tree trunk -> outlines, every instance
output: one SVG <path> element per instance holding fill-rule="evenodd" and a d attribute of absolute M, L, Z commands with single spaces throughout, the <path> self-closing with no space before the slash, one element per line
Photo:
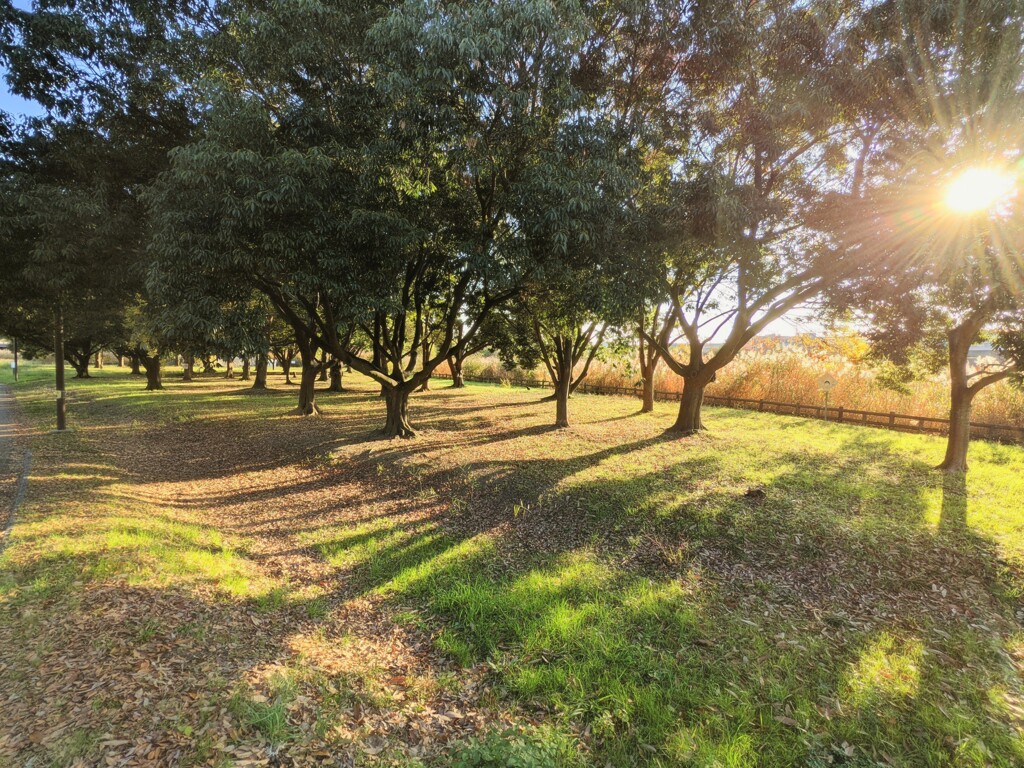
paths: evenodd
<path fill-rule="evenodd" d="M 285 384 L 291 384 L 291 361 L 290 357 L 286 357 L 281 359 L 281 364 L 285 379 Z"/>
<path fill-rule="evenodd" d="M 555 428 L 564 428 L 569 426 L 568 415 L 568 406 L 569 390 L 571 382 L 571 374 L 568 376 L 563 376 L 556 384 L 555 389 L 556 415 Z"/>
<path fill-rule="evenodd" d="M 704 376 L 684 377 L 683 393 L 681 397 L 679 413 L 676 421 L 669 431 L 679 433 L 683 435 L 692 435 L 704 428 L 701 416 L 701 410 L 703 402 L 704 392 L 708 382 Z"/>
<path fill-rule="evenodd" d="M 57 431 L 64 431 L 66 427 L 65 375 L 64 361 L 65 362 L 63 315 L 61 306 L 58 302 L 55 313 L 55 344 L 54 348 L 55 354 L 56 423 Z"/>
<path fill-rule="evenodd" d="M 969 385 L 967 368 L 970 343 L 975 331 L 961 327 L 953 330 L 949 335 L 950 392 L 951 403 L 949 419 L 950 425 L 945 456 L 938 468 L 948 472 L 967 472 L 967 456 L 970 437 L 970 421 L 973 393 Z"/>
<path fill-rule="evenodd" d="M 103 355 L 102 351 L 97 351 L 95 354 L 95 361 L 94 366 L 97 370 L 101 370 L 103 367 Z"/>
<path fill-rule="evenodd" d="M 464 388 L 465 384 L 463 372 L 463 362 L 461 358 L 456 356 L 452 356 L 448 358 L 450 368 L 452 375 L 452 388 Z"/>
<path fill-rule="evenodd" d="M 967 391 L 953 392 L 950 414 L 950 426 L 945 455 L 944 459 L 938 468 L 950 472 L 967 472 L 967 456 L 970 438 L 971 398 Z"/>
<path fill-rule="evenodd" d="M 648 413 L 654 411 L 654 380 L 659 360 L 656 356 L 652 356 L 643 354 L 648 350 L 641 349 L 640 363 L 641 381 L 641 394 L 642 400 L 641 413 Z"/>
<path fill-rule="evenodd" d="M 250 368 L 250 359 L 247 355 L 243 359 L 242 373 L 241 378 L 242 381 L 251 381 Z"/>
<path fill-rule="evenodd" d="M 130 357 L 130 366 L 131 368 L 130 375 L 137 376 L 143 375 L 140 369 L 141 361 L 140 356 L 136 353 L 132 353 Z"/>
<path fill-rule="evenodd" d="M 654 381 L 652 376 L 644 376 L 642 384 L 642 402 L 641 413 L 648 413 L 654 411 Z"/>
<path fill-rule="evenodd" d="M 319 410 L 316 405 L 315 400 L 315 386 L 317 377 L 319 372 L 317 366 L 309 364 L 304 361 L 302 367 L 300 381 L 298 406 L 295 412 L 296 414 L 306 416 L 319 414 Z"/>
<path fill-rule="evenodd" d="M 75 372 L 75 378 L 90 378 L 89 369 L 90 359 L 90 355 L 72 352 L 65 353 Z"/>
<path fill-rule="evenodd" d="M 548 369 L 551 376 L 554 389 L 553 394 L 543 400 L 554 400 L 556 404 L 556 415 L 555 428 L 564 428 L 569 426 L 568 415 L 568 399 L 572 389 L 572 383 L 574 364 L 572 339 L 559 335 L 552 339 L 552 345 L 554 352 L 554 358 L 548 364 Z"/>
<path fill-rule="evenodd" d="M 211 361 L 209 357 L 203 357 L 202 361 L 203 369 L 203 373 L 206 374 L 213 372 L 214 368 L 213 362 Z"/>
<path fill-rule="evenodd" d="M 225 379 L 233 379 L 233 358 L 228 358 L 226 361 L 226 368 Z"/>
<path fill-rule="evenodd" d="M 194 355 L 190 353 L 184 356 L 182 381 L 191 382 L 193 378 Z"/>
<path fill-rule="evenodd" d="M 343 392 L 343 376 L 342 367 L 340 362 L 334 362 L 330 367 L 330 382 L 329 391 L 334 392 Z"/>
<path fill-rule="evenodd" d="M 386 422 L 383 433 L 386 438 L 409 438 L 414 437 L 415 433 L 410 424 L 408 414 L 409 389 L 402 387 L 396 388 L 387 388 L 385 392 L 386 412 Z"/>
<path fill-rule="evenodd" d="M 321 368 L 319 374 L 318 379 L 320 382 L 324 382 L 328 380 L 328 373 L 326 368 Z"/>
<path fill-rule="evenodd" d="M 143 362 L 146 374 L 147 382 L 146 391 L 162 389 L 161 365 L 159 355 L 146 357 Z"/>
<path fill-rule="evenodd" d="M 252 388 L 258 390 L 267 390 L 267 380 L 268 358 L 266 354 L 258 354 L 256 360 L 256 369 L 254 383 Z"/>

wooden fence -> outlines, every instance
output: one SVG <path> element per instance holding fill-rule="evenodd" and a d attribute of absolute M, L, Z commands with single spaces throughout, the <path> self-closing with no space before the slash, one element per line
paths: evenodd
<path fill-rule="evenodd" d="M 704 404 L 820 419 L 834 422 L 884 428 L 901 431 L 944 435 L 948 434 L 949 420 L 944 418 L 857 410 L 842 407 L 782 402 L 733 397 L 705 395 Z M 971 422 L 973 437 L 1002 442 L 1024 443 L 1024 427 L 977 422 Z M 509 378 L 505 379 L 464 375 L 464 380 L 479 383 L 506 384 L 522 387 L 548 388 L 553 385 L 546 379 Z M 584 394 L 641 396 L 641 389 L 632 387 L 588 385 L 585 381 L 576 391 Z M 680 393 L 655 390 L 655 400 L 679 402 Z M 450 374 L 434 373 L 435 378 L 451 379 Z"/>

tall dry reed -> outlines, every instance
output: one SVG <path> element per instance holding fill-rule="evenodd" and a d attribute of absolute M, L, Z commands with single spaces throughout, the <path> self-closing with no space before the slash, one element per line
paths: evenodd
<path fill-rule="evenodd" d="M 902 393 L 885 386 L 876 368 L 864 361 L 862 343 L 848 339 L 832 340 L 808 339 L 759 339 L 722 370 L 707 391 L 709 395 L 791 403 L 820 404 L 823 400 L 819 385 L 822 375 L 831 375 L 839 382 L 829 395 L 830 405 L 859 410 L 946 418 L 949 409 L 948 377 L 942 374 L 910 383 Z M 1003 381 L 984 389 L 976 398 L 973 410 L 973 421 L 1024 427 L 1024 389 Z M 586 382 L 594 386 L 639 387 L 636 363 L 626 354 L 595 361 Z M 547 378 L 544 368 L 534 371 L 506 370 L 495 355 L 484 354 L 468 359 L 463 367 L 465 375 L 505 380 L 511 383 Z M 661 363 L 654 380 L 656 390 L 676 394 L 682 390 L 682 380 Z M 444 366 L 438 372 L 447 373 Z"/>

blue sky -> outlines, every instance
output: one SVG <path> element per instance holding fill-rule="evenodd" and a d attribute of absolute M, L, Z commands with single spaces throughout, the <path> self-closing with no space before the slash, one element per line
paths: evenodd
<path fill-rule="evenodd" d="M 22 99 L 10 92 L 6 79 L 7 69 L 0 65 L 0 103 L 0 110 L 16 115 L 37 115 L 43 112 L 42 108 L 36 103 Z M 21 9 L 31 9 L 31 0 L 14 0 L 13 5 Z"/>

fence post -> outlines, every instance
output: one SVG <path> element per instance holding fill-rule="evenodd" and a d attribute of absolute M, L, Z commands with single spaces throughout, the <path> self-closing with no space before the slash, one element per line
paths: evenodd
<path fill-rule="evenodd" d="M 842 424 L 844 415 L 844 407 L 840 405 L 837 409 L 837 422 Z"/>
<path fill-rule="evenodd" d="M 896 416 L 895 412 L 890 412 L 889 415 L 889 422 L 888 422 L 890 427 L 894 427 L 895 425 L 896 420 Z"/>

